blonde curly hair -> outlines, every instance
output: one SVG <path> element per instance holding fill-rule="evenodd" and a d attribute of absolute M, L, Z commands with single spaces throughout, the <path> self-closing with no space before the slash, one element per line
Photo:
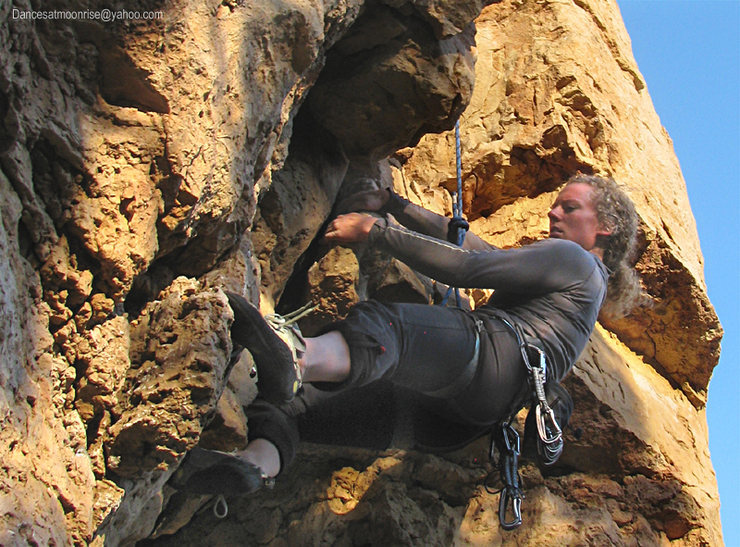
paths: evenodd
<path fill-rule="evenodd" d="M 600 244 L 604 250 L 603 262 L 610 271 L 606 301 L 602 311 L 613 318 L 626 316 L 643 298 L 638 275 L 632 266 L 637 239 L 638 218 L 632 201 L 613 179 L 578 173 L 568 179 L 565 186 L 576 183 L 585 184 L 592 188 L 591 196 L 598 218 L 602 226 L 612 233 L 608 236 L 604 236 Z"/>

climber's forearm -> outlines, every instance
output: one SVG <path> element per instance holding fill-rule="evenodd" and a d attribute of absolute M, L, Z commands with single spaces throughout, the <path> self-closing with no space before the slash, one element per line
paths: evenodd
<path fill-rule="evenodd" d="M 382 211 L 392 215 L 401 224 L 410 230 L 449 242 L 448 234 L 450 218 L 440 215 L 414 204 L 389 190 L 390 196 Z M 486 250 L 493 247 L 472 233 L 467 232 L 463 246 L 464 249 L 475 250 Z"/>

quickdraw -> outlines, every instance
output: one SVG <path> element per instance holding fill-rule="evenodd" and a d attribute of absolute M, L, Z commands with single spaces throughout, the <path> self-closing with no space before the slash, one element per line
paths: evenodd
<path fill-rule="evenodd" d="M 545 385 L 547 381 L 547 362 L 545 352 L 535 345 L 527 343 L 523 332 L 519 324 L 515 327 L 505 317 L 498 317 L 515 333 L 523 360 L 528 371 L 530 386 L 534 395 L 534 407 L 538 436 L 537 448 L 542 463 L 547 466 L 553 465 L 561 455 L 564 444 L 562 430 L 558 423 L 553 410 L 548 404 L 545 391 Z M 500 424 L 500 429 L 496 428 L 492 431 L 491 460 L 498 466 L 504 486 L 500 491 L 499 510 L 499 518 L 502 528 L 508 531 L 516 528 L 522 524 L 521 511 L 522 498 L 521 479 L 518 472 L 518 460 L 521 450 L 519 435 L 512 425 L 512 420 L 517 411 L 513 411 L 509 418 Z M 531 365 L 530 350 L 538 354 L 537 365 Z M 506 520 L 510 505 L 513 516 L 512 520 Z M 500 455 L 497 462 L 495 456 L 496 447 Z"/>
<path fill-rule="evenodd" d="M 508 531 L 515 529 L 522 524 L 521 509 L 523 497 L 521 486 L 521 478 L 518 472 L 518 459 L 521 449 L 520 436 L 509 421 L 502 423 L 500 431 L 494 433 L 492 437 L 490 456 L 492 460 L 496 461 L 495 454 L 497 447 L 499 453 L 498 466 L 501 479 L 504 485 L 500 491 L 499 508 L 499 518 L 502 528 Z M 507 520 L 507 515 L 510 507 L 513 516 L 511 520 Z"/>
<path fill-rule="evenodd" d="M 530 382 L 537 399 L 534 409 L 539 440 L 537 444 L 539 454 L 544 465 L 551 466 L 558 460 L 562 452 L 564 444 L 562 431 L 555 417 L 554 412 L 547 402 L 545 391 L 545 386 L 547 379 L 546 357 L 544 351 L 533 345 L 525 343 L 520 327 L 517 333 L 524 362 L 530 374 Z M 539 366 L 532 366 L 528 357 L 527 348 L 536 351 L 539 357 Z"/>

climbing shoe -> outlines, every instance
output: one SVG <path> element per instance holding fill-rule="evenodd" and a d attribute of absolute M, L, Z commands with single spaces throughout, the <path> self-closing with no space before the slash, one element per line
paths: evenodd
<path fill-rule="evenodd" d="M 302 385 L 300 368 L 298 362 L 305 352 L 305 342 L 295 321 L 300 317 L 297 313 L 286 317 L 274 314 L 263 317 L 258 309 L 241 296 L 226 292 L 235 317 L 231 330 L 231 336 L 233 341 L 249 350 L 254 360 L 257 371 L 257 386 L 262 397 L 267 401 L 274 404 L 283 404 L 291 401 Z"/>
<path fill-rule="evenodd" d="M 173 475 L 168 484 L 181 492 L 200 495 L 245 495 L 256 491 L 264 487 L 272 487 L 274 479 L 268 477 L 256 466 L 233 454 L 195 447 L 188 453 L 180 466 Z"/>

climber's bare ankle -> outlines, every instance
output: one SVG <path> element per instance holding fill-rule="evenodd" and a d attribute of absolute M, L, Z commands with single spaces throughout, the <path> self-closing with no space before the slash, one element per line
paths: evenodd
<path fill-rule="evenodd" d="M 281 467 L 280 456 L 276 446 L 272 441 L 264 438 L 258 438 L 252 440 L 244 450 L 239 453 L 245 460 L 260 468 L 265 475 L 269 477 L 274 477 L 278 475 Z"/>

